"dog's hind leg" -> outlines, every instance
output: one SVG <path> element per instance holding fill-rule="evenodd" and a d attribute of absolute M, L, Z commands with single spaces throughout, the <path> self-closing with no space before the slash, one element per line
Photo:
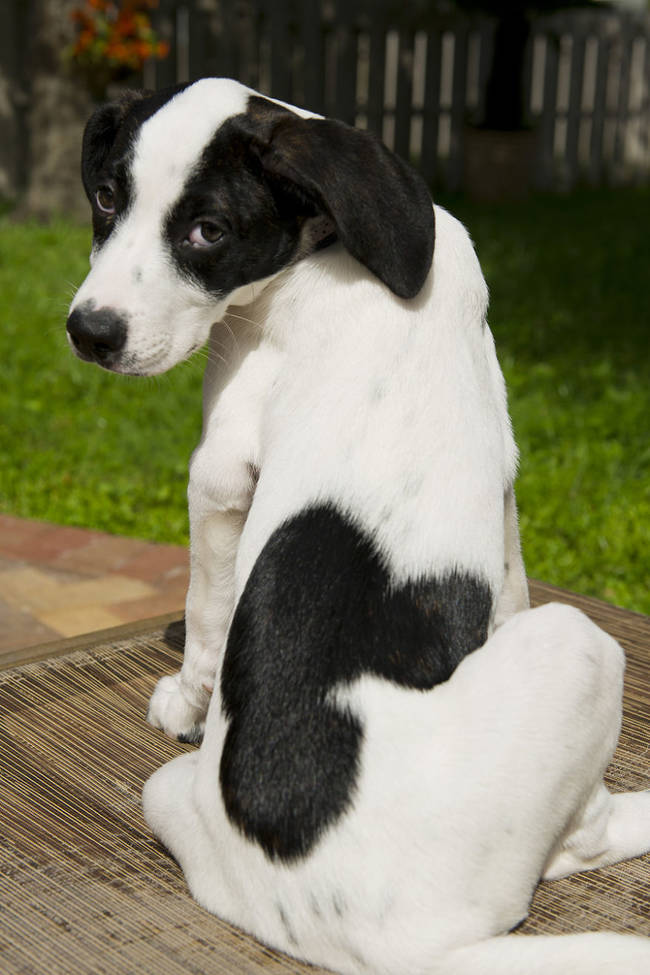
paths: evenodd
<path fill-rule="evenodd" d="M 605 866 L 650 852 L 650 791 L 611 795 L 604 784 L 600 783 L 583 808 L 574 818 L 566 835 L 549 860 L 544 871 L 544 879 L 556 879 L 576 872 Z"/>
<path fill-rule="evenodd" d="M 519 535 L 517 508 L 513 486 L 505 492 L 504 503 L 504 581 L 501 593 L 498 599 L 495 614 L 495 626 L 498 627 L 515 613 L 528 608 L 529 604 L 528 588 Z"/>
<path fill-rule="evenodd" d="M 201 505 L 191 504 L 191 576 L 186 605 L 186 637 L 184 659 L 181 672 L 161 678 L 151 698 L 147 718 L 152 725 L 181 740 L 197 742 L 202 738 L 205 718 L 213 687 L 219 659 L 224 646 L 234 604 L 234 566 L 237 549 L 246 513 L 239 510 L 215 511 L 206 515 Z"/>
<path fill-rule="evenodd" d="M 458 949 L 432 967 L 432 975 L 620 975 L 646 975 L 650 970 L 650 939 L 631 935 L 623 935 L 606 932 L 590 932 L 581 934 L 528 936 L 520 935 L 509 935 L 494 938 Z"/>
<path fill-rule="evenodd" d="M 143 815 L 151 830 L 182 867 L 193 896 L 204 906 L 225 918 L 232 917 L 231 895 L 226 882 L 218 844 L 214 843 L 206 824 L 198 811 L 194 796 L 199 753 L 195 750 L 179 756 L 157 769 L 144 785 L 142 796 Z"/>

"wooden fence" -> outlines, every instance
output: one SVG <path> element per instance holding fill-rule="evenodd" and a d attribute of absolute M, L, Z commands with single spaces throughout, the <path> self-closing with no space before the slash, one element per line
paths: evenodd
<path fill-rule="evenodd" d="M 167 61 L 147 67 L 145 83 L 153 87 L 213 74 L 232 76 L 270 95 L 378 132 L 390 147 L 416 164 L 431 183 L 451 189 L 462 188 L 467 122 L 480 121 L 494 41 L 494 23 L 487 19 L 442 16 L 426 11 L 426 5 L 356 0 L 161 0 L 157 24 L 173 45 Z M 537 132 L 533 182 L 542 187 L 569 187 L 578 182 L 628 182 L 646 179 L 650 171 L 650 17 L 617 11 L 565 11 L 535 22 L 527 50 L 525 89 L 528 122 Z"/>
<path fill-rule="evenodd" d="M 168 59 L 145 66 L 144 85 L 154 88 L 211 75 L 231 76 L 274 97 L 375 130 L 392 148 L 418 166 L 431 185 L 453 190 L 464 188 L 468 157 L 472 155 L 471 124 L 481 121 L 496 27 L 490 19 L 439 15 L 426 0 L 225 0 L 161 0 L 154 16 L 159 30 L 172 44 Z M 647 181 L 650 171 L 650 16 L 605 10 L 564 12 L 533 22 L 526 58 L 525 100 L 528 124 L 533 130 L 532 183 L 543 188 L 568 188 L 581 181 L 596 184 Z M 28 21 L 10 13 L 30 6 L 31 0 L 2 0 L 0 59 L 5 78 L 17 77 L 14 119 L 10 127 L 0 119 L 1 131 L 20 141 L 24 128 L 20 119 L 29 109 L 29 79 L 20 76 L 21 32 Z M 18 144 L 12 156 L 15 169 L 23 175 L 28 152 Z"/>

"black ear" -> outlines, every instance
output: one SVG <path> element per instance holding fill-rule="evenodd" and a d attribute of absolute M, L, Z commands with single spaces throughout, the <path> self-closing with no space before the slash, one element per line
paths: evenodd
<path fill-rule="evenodd" d="M 81 169 L 82 181 L 87 194 L 90 198 L 95 175 L 100 171 L 114 145 L 122 123 L 133 106 L 144 99 L 150 93 L 132 90 L 126 92 L 118 99 L 98 107 L 87 122 L 83 135 Z"/>
<path fill-rule="evenodd" d="M 305 119 L 262 98 L 251 98 L 249 105 L 250 133 L 268 177 L 291 183 L 333 219 L 341 241 L 351 254 L 377 276 L 399 297 L 412 298 L 420 291 L 431 267 L 435 236 L 433 204 L 425 182 L 413 169 L 385 147 L 373 134 L 330 119 Z"/>

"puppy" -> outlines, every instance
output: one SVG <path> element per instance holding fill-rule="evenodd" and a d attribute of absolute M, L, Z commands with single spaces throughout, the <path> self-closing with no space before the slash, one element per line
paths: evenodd
<path fill-rule="evenodd" d="M 503 381 L 486 321 L 487 290 L 470 241 L 461 225 L 432 202 L 422 179 L 369 134 L 258 95 L 232 80 L 209 79 L 147 96 L 134 93 L 95 112 L 84 134 L 82 176 L 93 210 L 92 269 L 73 301 L 67 328 L 75 353 L 115 372 L 148 375 L 164 372 L 208 342 L 203 433 L 190 465 L 191 581 L 187 599 L 185 656 L 181 673 L 161 679 L 150 701 L 149 722 L 180 739 L 204 743 L 155 773 L 144 788 L 144 817 L 184 869 L 191 891 L 204 906 L 276 948 L 341 973 L 518 975 L 650 971 L 649 942 L 607 934 L 552 938 L 500 937 L 525 917 L 537 880 L 609 863 L 650 849 L 650 793 L 610 796 L 601 779 L 618 737 L 623 660 L 619 646 L 576 610 L 556 605 L 529 611 L 513 489 L 516 461 Z"/>

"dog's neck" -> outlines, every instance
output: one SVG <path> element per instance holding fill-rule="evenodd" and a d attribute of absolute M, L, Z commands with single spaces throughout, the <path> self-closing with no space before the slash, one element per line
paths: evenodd
<path fill-rule="evenodd" d="M 302 229 L 299 243 L 294 257 L 289 267 L 293 267 L 297 263 L 316 251 L 320 251 L 336 242 L 338 238 L 334 222 L 328 215 L 320 215 L 306 221 Z M 282 275 L 286 269 L 266 278 L 242 286 L 234 291 L 229 301 L 229 306 L 244 307 L 249 305 L 257 300 L 270 282 Z"/>

